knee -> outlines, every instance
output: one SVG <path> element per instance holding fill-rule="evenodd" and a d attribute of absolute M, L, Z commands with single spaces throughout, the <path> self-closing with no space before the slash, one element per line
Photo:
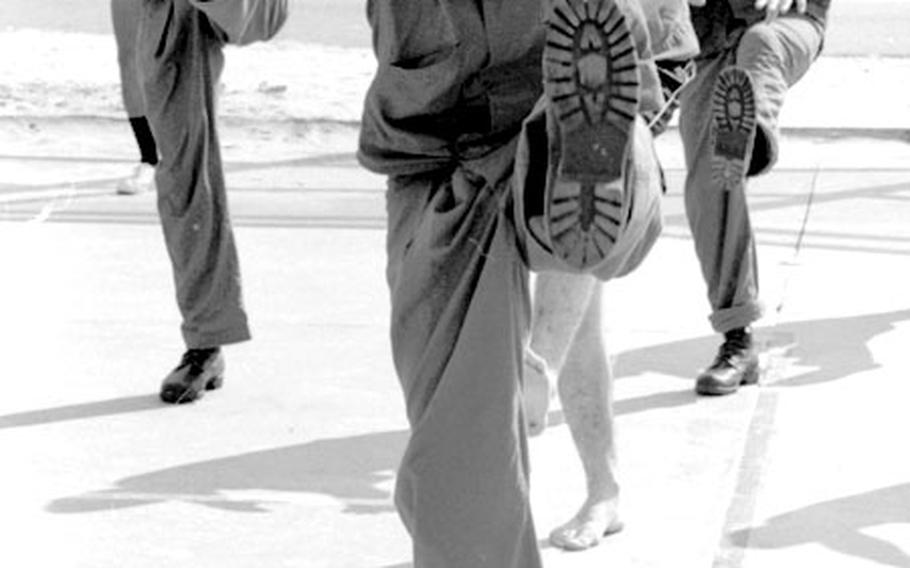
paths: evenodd
<path fill-rule="evenodd" d="M 781 44 L 779 37 L 772 27 L 766 24 L 757 24 L 752 26 L 745 32 L 740 41 L 737 51 L 737 63 L 742 66 L 748 68 L 750 62 L 759 59 L 765 59 L 769 57 L 779 59 Z"/>

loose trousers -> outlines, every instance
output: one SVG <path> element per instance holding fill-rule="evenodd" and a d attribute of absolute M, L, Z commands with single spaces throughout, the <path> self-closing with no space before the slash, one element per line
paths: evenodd
<path fill-rule="evenodd" d="M 712 327 L 719 333 L 747 326 L 761 317 L 763 308 L 758 298 L 758 276 L 754 234 L 750 221 L 746 195 L 741 191 L 724 191 L 721 183 L 712 177 L 713 143 L 710 118 L 712 111 L 712 94 L 717 77 L 724 68 L 734 65 L 748 71 L 754 86 L 758 129 L 755 159 L 762 160 L 756 173 L 767 172 L 777 160 L 779 135 L 778 120 L 787 90 L 804 75 L 820 51 L 823 33 L 818 23 L 800 16 L 784 16 L 767 23 L 758 23 L 738 32 L 742 36 L 736 41 L 731 41 L 729 48 L 708 59 L 699 59 L 697 75 L 684 91 L 680 101 L 679 124 L 688 172 L 685 183 L 685 208 L 703 276 L 708 288 Z"/>
<path fill-rule="evenodd" d="M 529 502 L 527 442 L 521 415 L 520 389 L 522 352 L 530 324 L 528 270 L 567 270 L 541 235 L 535 233 L 529 218 L 543 206 L 532 202 L 541 198 L 554 155 L 546 118 L 546 103 L 540 103 L 524 124 L 520 135 L 485 157 L 426 174 L 390 176 L 387 194 L 387 275 L 391 296 L 391 336 L 394 361 L 405 397 L 411 436 L 398 471 L 395 499 L 400 515 L 413 540 L 414 568 L 538 568 L 541 564 Z M 610 257 L 593 273 L 603 281 L 630 272 L 643 259 L 660 232 L 661 177 L 647 126 L 637 121 L 629 164 L 627 200 L 628 216 Z"/>
<path fill-rule="evenodd" d="M 204 14 L 186 0 L 146 1 L 139 38 L 142 84 L 147 104 L 147 116 L 160 151 L 160 160 L 156 170 L 159 215 L 173 271 L 178 306 L 182 316 L 181 330 L 187 348 L 213 347 L 247 340 L 250 334 L 242 300 L 239 262 L 229 214 L 221 154 L 216 125 L 215 91 L 223 66 L 223 41 Z"/>
<path fill-rule="evenodd" d="M 144 0 L 111 0 L 111 11 L 114 35 L 117 47 L 117 54 L 123 103 L 128 117 L 133 118 L 145 115 L 145 106 L 137 63 L 137 41 L 141 14 Z"/>

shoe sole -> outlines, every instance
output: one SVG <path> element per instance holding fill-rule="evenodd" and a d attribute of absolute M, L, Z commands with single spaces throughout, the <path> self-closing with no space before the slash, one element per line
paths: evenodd
<path fill-rule="evenodd" d="M 750 77 L 744 70 L 731 66 L 719 74 L 712 97 L 713 152 L 712 169 L 714 179 L 724 190 L 729 191 L 742 184 L 746 176 L 754 143 L 756 127 L 756 111 L 754 91 Z"/>
<path fill-rule="evenodd" d="M 203 397 L 206 391 L 210 391 L 220 389 L 223 385 L 224 364 L 222 363 L 205 375 L 187 385 L 177 384 L 168 385 L 162 388 L 160 392 L 160 399 L 164 402 L 172 404 L 183 404 L 193 402 Z"/>
<path fill-rule="evenodd" d="M 696 381 L 696 393 L 702 395 L 713 395 L 718 396 L 730 394 L 737 392 L 741 386 L 753 385 L 759 383 L 759 362 L 756 360 L 748 365 L 744 370 L 740 381 L 738 385 L 727 387 L 714 384 L 708 386 Z"/>
<path fill-rule="evenodd" d="M 174 404 L 183 404 L 193 402 L 203 397 L 205 391 L 217 390 L 223 386 L 223 376 L 216 376 L 205 382 L 204 388 L 200 389 L 192 386 L 175 385 L 171 385 L 162 389 L 160 397 L 163 402 Z"/>
<path fill-rule="evenodd" d="M 544 90 L 559 126 L 561 150 L 556 182 L 548 185 L 544 208 L 548 234 L 554 253 L 571 266 L 581 270 L 594 267 L 604 260 L 618 237 L 627 217 L 624 176 L 639 101 L 638 92 L 639 80 L 635 47 L 625 18 L 612 0 L 555 0 L 551 8 L 543 60 Z"/>

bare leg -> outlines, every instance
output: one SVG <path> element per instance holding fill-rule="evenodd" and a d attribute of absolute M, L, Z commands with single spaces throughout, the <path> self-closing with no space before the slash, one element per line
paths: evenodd
<path fill-rule="evenodd" d="M 537 277 L 534 293 L 534 312 L 530 344 L 525 356 L 525 403 L 530 434 L 540 434 L 546 428 L 546 412 L 553 387 L 552 375 L 557 375 L 560 400 L 585 472 L 587 489 L 586 500 L 573 518 L 553 531 L 549 537 L 555 546 L 572 550 L 580 550 L 597 545 L 605 535 L 619 530 L 621 526 L 617 516 L 618 486 L 614 473 L 615 460 L 612 405 L 612 377 L 605 350 L 601 317 L 601 301 L 602 285 L 591 276 L 560 273 L 541 273 Z"/>
<path fill-rule="evenodd" d="M 534 436 L 541 434 L 546 428 L 549 403 L 555 392 L 554 373 L 563 367 L 571 342 L 582 322 L 582 318 L 598 282 L 592 276 L 545 272 L 537 275 L 534 290 L 532 326 L 529 345 L 524 357 L 524 403 L 529 435 Z"/>
<path fill-rule="evenodd" d="M 558 387 L 561 403 L 585 472 L 587 488 L 587 498 L 573 518 L 550 534 L 551 544 L 570 550 L 581 550 L 598 545 L 604 537 L 623 528 L 617 513 L 619 488 L 615 475 L 614 425 L 612 405 L 612 375 L 606 353 L 601 320 L 601 303 L 602 285 L 597 283 L 586 306 L 584 317 L 572 340 L 564 365 L 558 375 Z"/>

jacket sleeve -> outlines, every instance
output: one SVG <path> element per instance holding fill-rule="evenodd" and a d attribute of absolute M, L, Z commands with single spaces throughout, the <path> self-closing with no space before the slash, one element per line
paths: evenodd
<path fill-rule="evenodd" d="M 276 35 L 286 21 L 288 13 L 288 0 L 189 0 L 194 7 L 203 12 L 212 23 L 224 33 L 229 43 L 237 45 L 244 45 L 259 41 L 267 41 Z"/>

